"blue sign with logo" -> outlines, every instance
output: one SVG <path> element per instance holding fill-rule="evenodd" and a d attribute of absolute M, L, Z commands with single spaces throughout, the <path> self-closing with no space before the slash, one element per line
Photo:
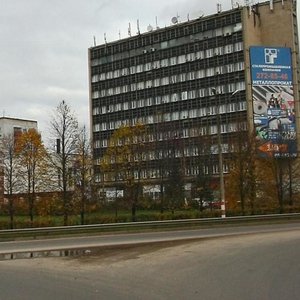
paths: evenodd
<path fill-rule="evenodd" d="M 291 50 L 290 48 L 276 47 L 263 47 L 255 46 L 250 48 L 250 57 L 252 80 L 252 85 L 265 86 L 271 85 L 282 86 L 292 86 L 292 71 Z"/>

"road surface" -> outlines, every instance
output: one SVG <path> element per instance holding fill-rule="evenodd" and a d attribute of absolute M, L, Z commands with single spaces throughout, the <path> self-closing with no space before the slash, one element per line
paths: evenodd
<path fill-rule="evenodd" d="M 239 235 L 215 235 L 208 238 L 196 240 L 168 241 L 162 244 L 123 245 L 112 249 L 103 249 L 81 256 L 69 257 L 22 259 L 0 261 L 0 272 L 1 300 L 51 299 L 60 300 L 70 299 L 75 300 L 92 299 L 146 299 L 192 299 L 216 300 L 255 299 L 270 300 L 300 299 L 300 230 L 299 225 L 285 226 L 280 230 L 262 230 L 259 226 L 256 233 L 252 228 L 252 233 Z M 240 231 L 240 227 L 230 229 Z"/>

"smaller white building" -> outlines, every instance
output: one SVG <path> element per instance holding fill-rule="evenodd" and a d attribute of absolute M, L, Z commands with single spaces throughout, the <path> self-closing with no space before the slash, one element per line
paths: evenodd
<path fill-rule="evenodd" d="M 7 135 L 11 135 L 12 133 L 15 137 L 16 136 L 22 132 L 25 132 L 30 129 L 34 129 L 38 130 L 38 128 L 37 121 L 23 119 L 7 117 L 0 117 L 0 139 Z"/>

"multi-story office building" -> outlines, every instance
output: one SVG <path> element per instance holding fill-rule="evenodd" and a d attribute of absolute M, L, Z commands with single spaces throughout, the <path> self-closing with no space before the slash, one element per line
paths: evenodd
<path fill-rule="evenodd" d="M 203 144 L 209 145 L 210 154 L 202 164 L 203 172 L 211 172 L 216 178 L 220 175 L 218 149 L 222 148 L 222 154 L 228 157 L 230 144 L 240 131 L 251 132 L 255 130 L 261 142 L 261 150 L 278 155 L 296 156 L 299 133 L 299 69 L 296 0 L 275 0 L 248 6 L 240 7 L 180 23 L 173 19 L 174 25 L 161 29 L 157 29 L 113 42 L 89 48 L 90 96 L 90 115 L 94 158 L 99 163 L 107 148 L 110 138 L 115 130 L 124 125 L 133 126 L 139 122 L 146 125 L 150 130 L 147 143 L 157 142 L 160 148 L 156 153 L 150 150 L 143 164 L 141 178 L 146 182 L 155 184 L 161 176 L 160 163 L 166 160 L 170 153 L 184 165 L 184 174 L 187 182 L 191 181 L 200 171 L 197 161 L 204 148 Z M 115 181 L 111 182 L 95 168 L 97 181 L 106 186 L 113 185 Z M 222 172 L 230 172 L 225 158 Z"/>

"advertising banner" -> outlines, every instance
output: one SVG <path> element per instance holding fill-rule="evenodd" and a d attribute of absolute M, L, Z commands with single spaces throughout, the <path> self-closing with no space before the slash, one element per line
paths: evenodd
<path fill-rule="evenodd" d="M 262 47 L 250 47 L 250 54 L 253 103 L 253 109 L 254 123 L 258 140 L 260 141 L 259 150 L 264 154 L 276 157 L 294 157 L 297 155 L 294 97 L 292 82 L 292 75 L 291 52 L 290 48 Z"/>

